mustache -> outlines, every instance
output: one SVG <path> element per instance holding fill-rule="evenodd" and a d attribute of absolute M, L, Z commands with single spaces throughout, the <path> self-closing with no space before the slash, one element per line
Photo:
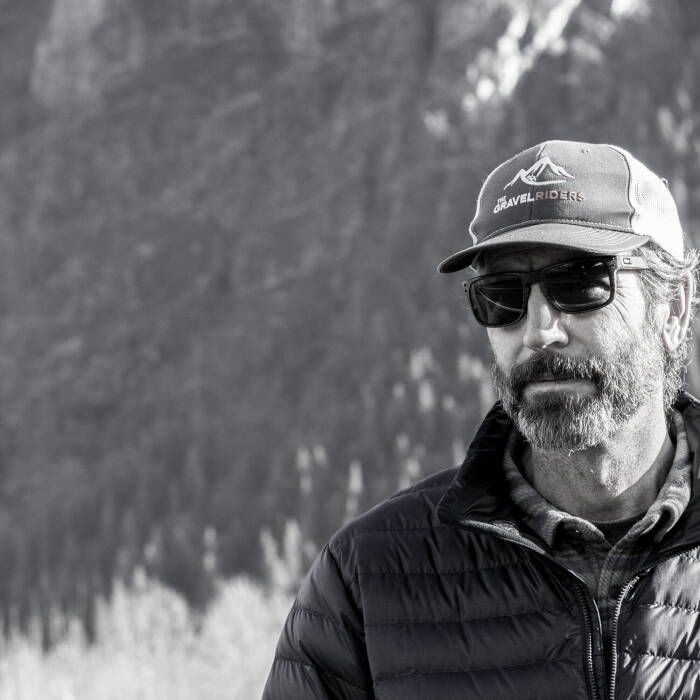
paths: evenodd
<path fill-rule="evenodd" d="M 603 384 L 603 378 L 600 363 L 596 358 L 567 356 L 552 352 L 536 351 L 530 358 L 513 366 L 509 373 L 508 382 L 513 395 L 519 400 L 526 385 L 534 381 L 584 379 L 593 381 L 598 388 Z"/>

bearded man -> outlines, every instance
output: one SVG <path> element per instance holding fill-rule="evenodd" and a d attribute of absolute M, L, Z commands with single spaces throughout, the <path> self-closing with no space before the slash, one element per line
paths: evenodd
<path fill-rule="evenodd" d="M 697 254 L 687 246 L 668 185 L 624 149 L 607 145 L 551 140 L 523 151 L 496 168 L 484 182 L 470 229 L 472 244 L 440 263 L 441 273 L 472 268 L 475 274 L 465 287 L 476 321 L 485 327 L 493 359 L 493 378 L 500 399 L 484 420 L 461 467 L 440 472 L 389 499 L 341 529 L 324 548 L 303 583 L 283 631 L 264 696 L 266 700 L 324 698 L 400 700 L 634 698 L 687 700 L 700 697 L 700 506 L 697 454 L 700 404 L 681 389 L 693 312 Z"/>

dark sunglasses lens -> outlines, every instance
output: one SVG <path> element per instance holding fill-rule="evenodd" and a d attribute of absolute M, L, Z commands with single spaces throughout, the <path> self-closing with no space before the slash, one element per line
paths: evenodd
<path fill-rule="evenodd" d="M 483 325 L 493 326 L 508 325 L 516 322 L 523 314 L 525 306 L 525 290 L 518 276 L 514 275 L 504 274 L 474 280 L 469 288 L 469 298 L 476 320 Z"/>
<path fill-rule="evenodd" d="M 544 274 L 543 283 L 550 299 L 555 302 L 559 309 L 565 312 L 573 313 L 596 309 L 607 304 L 611 297 L 613 286 L 611 271 L 606 263 L 598 260 L 563 263 L 550 268 Z"/>

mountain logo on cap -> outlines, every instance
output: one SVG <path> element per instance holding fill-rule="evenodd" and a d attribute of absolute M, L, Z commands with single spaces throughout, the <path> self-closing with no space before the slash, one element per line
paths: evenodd
<path fill-rule="evenodd" d="M 504 190 L 514 185 L 518 180 L 528 185 L 550 185 L 564 183 L 567 179 L 576 179 L 562 167 L 555 164 L 550 158 L 545 156 L 536 161 L 531 167 L 526 170 L 521 169 L 513 179 L 505 185 Z"/>

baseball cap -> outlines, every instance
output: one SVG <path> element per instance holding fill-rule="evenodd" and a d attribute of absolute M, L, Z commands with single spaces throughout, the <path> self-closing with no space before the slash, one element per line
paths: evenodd
<path fill-rule="evenodd" d="M 600 254 L 618 254 L 652 241 L 681 261 L 684 254 L 683 233 L 675 203 L 665 181 L 625 150 L 614 145 L 552 140 L 528 148 L 498 166 L 486 179 L 479 194 L 476 212 L 468 230 L 473 245 L 455 253 L 440 263 L 437 269 L 445 274 L 467 268 L 482 251 L 511 244 L 537 244 L 558 246 Z"/>

